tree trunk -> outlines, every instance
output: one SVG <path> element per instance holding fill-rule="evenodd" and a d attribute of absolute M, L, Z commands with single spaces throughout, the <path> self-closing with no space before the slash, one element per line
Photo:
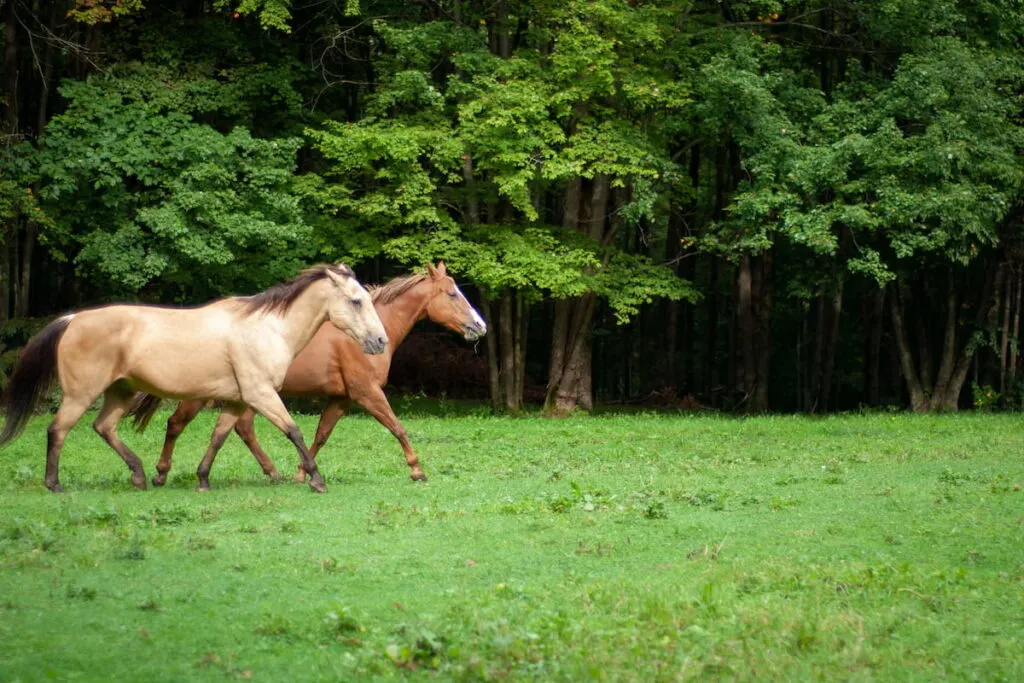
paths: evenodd
<path fill-rule="evenodd" d="M 706 360 L 707 366 L 707 376 L 706 385 L 709 403 L 716 408 L 718 404 L 718 369 L 717 356 L 718 332 L 718 261 L 714 255 L 709 255 L 710 265 L 709 279 L 706 297 L 708 326 L 707 339 L 708 343 Z"/>
<path fill-rule="evenodd" d="M 524 403 L 525 371 L 525 363 L 527 340 L 529 305 L 522 292 L 516 292 L 514 358 L 514 376 L 509 400 L 507 404 L 511 410 L 519 411 L 523 409 Z"/>
<path fill-rule="evenodd" d="M 5 108 L 4 119 L 4 132 L 9 135 L 17 135 L 19 131 L 19 108 L 18 85 L 19 72 L 18 67 L 18 27 L 17 4 L 13 1 L 5 3 L 7 10 L 5 20 L 5 48 L 3 62 L 3 87 Z"/>
<path fill-rule="evenodd" d="M 875 406 L 880 405 L 880 359 L 884 320 L 885 288 L 879 287 L 873 290 L 868 299 L 866 319 L 867 339 L 864 374 L 864 397 L 868 405 Z"/>
<path fill-rule="evenodd" d="M 1006 262 L 1001 262 L 994 268 L 988 267 L 986 277 L 986 282 L 978 302 L 976 317 L 976 326 L 988 332 L 993 332 L 997 326 L 999 306 L 999 297 L 1008 269 Z M 958 400 L 976 352 L 966 339 L 958 352 L 955 368 L 949 381 L 943 392 L 933 397 L 933 408 L 949 411 L 958 411 Z"/>
<path fill-rule="evenodd" d="M 1005 394 L 1007 387 L 1008 353 L 1010 334 L 1011 311 L 1012 301 L 1012 291 L 1014 284 L 1014 273 L 1010 271 L 1005 284 L 1005 291 L 1002 300 L 1003 315 L 1000 333 L 999 352 L 999 394 Z"/>
<path fill-rule="evenodd" d="M 905 324 L 903 297 L 898 282 L 892 286 L 892 293 L 889 298 L 894 334 L 901 372 L 904 378 L 910 398 L 911 410 L 915 412 L 926 412 L 929 406 L 917 372 L 915 366 Z"/>
<path fill-rule="evenodd" d="M 556 304 L 547 392 L 544 411 L 551 413 L 567 413 L 578 407 L 588 411 L 593 407 L 590 327 L 597 298 L 591 293 Z M 583 232 L 599 242 L 604 242 L 612 231 L 604 231 L 609 199 L 610 179 L 606 174 L 597 174 L 589 185 L 589 197 L 587 202 L 582 201 L 583 183 L 579 178 L 570 181 L 565 192 L 563 226 Z"/>
<path fill-rule="evenodd" d="M 1017 272 L 1014 279 L 1016 284 L 1013 307 L 1013 320 L 1011 330 L 1012 341 L 1011 342 L 1011 349 L 1008 366 L 1008 373 L 1011 384 L 1015 385 L 1017 378 L 1017 360 L 1020 352 L 1019 339 L 1022 298 L 1024 286 L 1024 277 L 1021 277 L 1021 273 Z"/>
<path fill-rule="evenodd" d="M 756 376 L 756 370 L 754 354 L 755 320 L 752 304 L 752 276 L 751 256 L 744 254 L 740 258 L 736 273 L 735 288 L 735 314 L 736 346 L 739 356 L 736 366 L 735 388 L 739 395 L 740 404 L 746 405 L 751 397 Z"/>
<path fill-rule="evenodd" d="M 482 306 L 489 332 L 485 337 L 488 356 L 488 376 L 491 407 L 493 412 L 500 412 L 502 407 L 502 396 L 499 367 L 498 341 L 495 332 L 497 330 L 494 304 L 488 300 L 487 296 L 481 290 L 481 298 Z"/>
<path fill-rule="evenodd" d="M 500 301 L 499 326 L 500 367 L 499 374 L 503 399 L 503 404 L 506 409 L 514 410 L 512 393 L 515 385 L 515 362 L 516 354 L 514 337 L 516 328 L 513 312 L 514 304 L 514 295 L 509 289 L 502 293 Z"/>
<path fill-rule="evenodd" d="M 807 373 L 807 391 L 805 401 L 805 409 L 809 412 L 817 412 L 819 406 L 820 392 L 820 384 L 822 373 L 823 356 L 825 344 L 826 312 L 825 299 L 824 295 L 819 295 L 816 300 L 816 324 L 814 330 L 815 335 L 813 353 L 810 359 L 810 366 Z"/>
<path fill-rule="evenodd" d="M 33 221 L 28 219 L 25 223 L 25 228 L 22 239 L 20 263 L 19 281 L 16 291 L 14 310 L 15 317 L 23 318 L 28 316 L 29 308 L 29 297 L 31 285 L 32 262 L 36 240 L 37 224 Z"/>
<path fill-rule="evenodd" d="M 771 248 L 760 255 L 753 283 L 753 298 L 758 340 L 755 362 L 754 384 L 750 409 L 755 412 L 766 412 L 769 408 L 769 384 L 771 372 L 772 344 L 773 282 L 774 257 Z"/>
<path fill-rule="evenodd" d="M 837 351 L 838 334 L 841 317 L 844 287 L 844 278 L 840 275 L 836 280 L 833 290 L 831 299 L 828 303 L 827 314 L 827 326 L 825 330 L 824 345 L 822 356 L 822 373 L 820 394 L 818 400 L 818 405 L 821 412 L 826 412 L 830 409 L 832 395 L 834 370 Z"/>

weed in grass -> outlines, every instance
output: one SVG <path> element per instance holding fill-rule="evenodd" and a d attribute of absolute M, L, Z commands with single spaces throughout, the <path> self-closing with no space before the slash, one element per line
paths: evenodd
<path fill-rule="evenodd" d="M 141 541 L 134 540 L 115 549 L 114 553 L 114 557 L 119 560 L 136 561 L 143 561 L 146 557 L 146 550 Z"/>
<path fill-rule="evenodd" d="M 253 633 L 257 635 L 279 638 L 286 638 L 290 639 L 294 637 L 294 626 L 288 618 L 280 614 L 266 613 L 262 615 L 257 624 L 253 629 Z"/>
<path fill-rule="evenodd" d="M 178 526 L 198 519 L 199 515 L 195 509 L 183 504 L 179 504 L 168 506 L 157 506 L 148 511 L 135 514 L 135 519 L 148 523 L 154 526 Z"/>
<path fill-rule="evenodd" d="M 323 620 L 323 627 L 329 639 L 346 641 L 350 645 L 356 645 L 355 641 L 350 640 L 355 634 L 362 633 L 367 630 L 355 616 L 355 610 L 346 604 L 335 601 L 324 615 Z"/>
<path fill-rule="evenodd" d="M 794 508 L 799 504 L 798 500 L 792 497 L 786 496 L 772 496 L 770 499 L 770 509 L 774 512 L 778 512 Z"/>
<path fill-rule="evenodd" d="M 385 655 L 398 667 L 413 670 L 421 668 L 438 669 L 448 656 L 458 656 L 458 650 L 453 648 L 449 650 L 448 641 L 446 637 L 426 628 L 411 628 L 403 625 L 396 628 L 395 635 L 400 638 L 399 642 L 388 643 L 384 651 Z"/>
<path fill-rule="evenodd" d="M 323 558 L 317 562 L 317 566 L 325 573 L 334 574 L 351 573 L 356 571 L 356 566 L 352 564 L 343 563 L 334 558 Z"/>
<path fill-rule="evenodd" d="M 189 536 L 185 542 L 185 548 L 190 551 L 198 551 L 211 550 L 216 548 L 216 541 L 211 538 L 203 536 Z"/>
<path fill-rule="evenodd" d="M 290 515 L 284 514 L 280 516 L 279 529 L 280 533 L 291 534 L 298 532 L 299 526 L 295 519 Z"/>
<path fill-rule="evenodd" d="M 79 586 L 71 583 L 67 588 L 66 595 L 69 599 L 88 601 L 94 600 L 97 596 L 97 590 L 91 587 Z"/>
<path fill-rule="evenodd" d="M 152 598 L 147 598 L 137 604 L 137 608 L 141 611 L 157 612 L 161 610 L 161 608 L 156 600 Z"/>

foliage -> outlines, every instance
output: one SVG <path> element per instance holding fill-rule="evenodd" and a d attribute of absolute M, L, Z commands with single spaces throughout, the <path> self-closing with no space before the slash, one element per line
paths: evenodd
<path fill-rule="evenodd" d="M 135 88 L 143 78 L 167 74 L 144 69 L 125 78 L 93 77 L 84 82 L 67 82 L 61 92 L 70 102 L 66 112 L 52 120 L 40 154 L 40 171 L 46 180 L 41 196 L 53 221 L 42 236 L 55 252 L 75 255 L 76 263 L 117 292 L 136 292 L 155 280 L 194 284 L 215 292 L 262 288 L 291 274 L 311 254 L 303 245 L 309 233 L 290 183 L 300 140 L 293 138 L 260 140 L 240 126 L 225 134 L 191 119 L 189 95 L 151 96 L 152 89 Z"/>

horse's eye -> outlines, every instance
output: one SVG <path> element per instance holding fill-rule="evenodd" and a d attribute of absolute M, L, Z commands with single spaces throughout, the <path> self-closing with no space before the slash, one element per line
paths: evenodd
<path fill-rule="evenodd" d="M 362 301 L 357 299 L 352 299 L 351 302 L 354 308 L 359 309 L 360 309 L 362 305 Z"/>
<path fill-rule="evenodd" d="M 449 291 L 448 296 L 453 299 L 457 298 L 457 293 L 455 292 L 450 292 Z"/>

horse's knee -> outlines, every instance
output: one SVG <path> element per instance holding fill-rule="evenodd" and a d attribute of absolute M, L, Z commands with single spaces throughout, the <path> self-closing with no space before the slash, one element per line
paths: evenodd
<path fill-rule="evenodd" d="M 110 427 L 99 418 L 92 423 L 92 427 L 95 432 L 105 440 L 109 440 Z"/>
<path fill-rule="evenodd" d="M 167 436 L 171 438 L 177 438 L 183 431 L 188 423 L 188 422 L 177 417 L 176 414 L 172 414 L 168 419 L 167 424 Z"/>

